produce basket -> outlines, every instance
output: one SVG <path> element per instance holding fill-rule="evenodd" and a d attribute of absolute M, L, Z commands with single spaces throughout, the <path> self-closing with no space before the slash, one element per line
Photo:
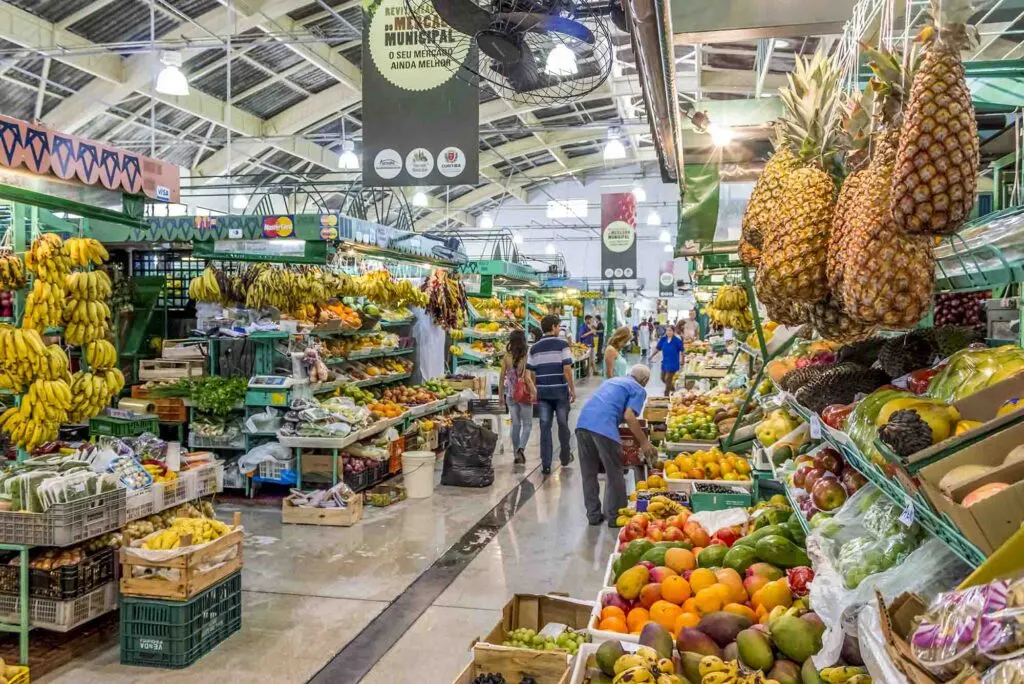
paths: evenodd
<path fill-rule="evenodd" d="M 112 581 L 79 598 L 64 601 L 60 600 L 37 598 L 29 598 L 29 623 L 31 627 L 47 629 L 52 631 L 67 632 L 116 608 L 117 604 L 117 592 L 116 583 Z M 17 624 L 20 618 L 20 596 L 0 594 L 0 621 Z"/>
<path fill-rule="evenodd" d="M 192 664 L 241 628 L 241 574 L 235 573 L 183 603 L 127 597 L 122 598 L 120 616 L 120 644 L 121 664 L 178 669 Z"/>
<path fill-rule="evenodd" d="M 126 491 L 126 519 L 129 521 L 137 520 L 152 515 L 160 510 L 158 502 L 158 485 L 151 484 L 141 488 Z"/>
<path fill-rule="evenodd" d="M 355 495 L 352 499 L 352 504 L 347 508 L 326 508 L 294 506 L 288 497 L 282 500 L 282 523 L 289 524 L 303 524 L 346 527 L 354 525 L 361 519 L 363 512 L 363 498 Z"/>
<path fill-rule="evenodd" d="M 179 477 L 172 480 L 168 480 L 154 484 L 157 488 L 157 511 L 164 510 L 190 500 L 189 493 L 189 481 Z"/>
<path fill-rule="evenodd" d="M 223 462 L 219 461 L 180 473 L 179 478 L 185 480 L 188 484 L 188 495 L 186 499 L 190 500 L 222 492 L 224 488 L 224 479 L 225 471 Z"/>
<path fill-rule="evenodd" d="M 174 601 L 186 601 L 240 569 L 242 565 L 242 545 L 244 533 L 240 525 L 240 513 L 236 512 L 232 531 L 217 539 L 202 544 L 163 551 L 144 550 L 135 545 L 121 549 L 122 576 L 120 586 L 122 595 L 157 598 Z"/>
<path fill-rule="evenodd" d="M 29 597 L 66 601 L 80 597 L 114 580 L 115 555 L 113 549 L 108 548 L 87 556 L 77 563 L 49 570 L 29 568 Z M 19 565 L 0 564 L 0 593 L 17 595 L 19 591 Z"/>
<path fill-rule="evenodd" d="M 275 481 L 290 480 L 293 484 L 296 480 L 295 458 L 286 461 L 270 460 L 261 462 L 258 468 L 258 479 L 268 481 Z"/>
<path fill-rule="evenodd" d="M 588 631 L 594 644 L 599 644 L 605 641 L 619 641 L 625 644 L 631 643 L 634 644 L 639 644 L 639 634 L 624 634 L 615 632 L 600 630 L 598 627 L 601 622 L 602 598 L 606 595 L 617 594 L 617 589 L 613 586 L 601 590 L 594 604 L 593 610 L 588 625 Z"/>
<path fill-rule="evenodd" d="M 0 511 L 0 541 L 9 544 L 22 544 L 32 546 L 52 546 L 63 547 L 123 527 L 127 521 L 125 501 L 126 493 L 124 489 L 113 490 L 67 503 L 55 503 L 44 514 Z"/>
<path fill-rule="evenodd" d="M 243 450 L 245 447 L 245 435 L 241 432 L 235 435 L 207 436 L 198 435 L 195 431 L 190 431 L 189 438 L 189 447 L 195 449 L 232 449 Z"/>
<path fill-rule="evenodd" d="M 399 485 L 379 485 L 369 490 L 365 495 L 366 503 L 371 506 L 378 507 L 384 507 L 392 505 L 406 499 L 407 495 L 404 487 Z"/>
<path fill-rule="evenodd" d="M 90 436 L 102 436 L 127 437 L 140 435 L 147 432 L 157 434 L 159 430 L 159 417 L 149 416 L 131 420 L 120 419 L 107 416 L 97 416 L 89 420 L 89 430 Z"/>

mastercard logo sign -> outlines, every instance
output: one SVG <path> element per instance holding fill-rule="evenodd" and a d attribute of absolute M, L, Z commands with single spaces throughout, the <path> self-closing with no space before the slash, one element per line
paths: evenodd
<path fill-rule="evenodd" d="M 294 224 L 293 219 L 289 216 L 276 216 L 272 217 L 265 217 L 263 221 L 263 238 L 290 238 L 294 233 Z"/>

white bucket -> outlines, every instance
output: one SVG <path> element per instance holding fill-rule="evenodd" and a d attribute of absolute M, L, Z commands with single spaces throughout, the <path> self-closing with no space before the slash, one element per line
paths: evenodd
<path fill-rule="evenodd" d="M 428 498 L 432 496 L 434 488 L 434 478 L 436 457 L 433 451 L 407 451 L 402 453 L 402 464 L 403 478 L 408 498 Z"/>

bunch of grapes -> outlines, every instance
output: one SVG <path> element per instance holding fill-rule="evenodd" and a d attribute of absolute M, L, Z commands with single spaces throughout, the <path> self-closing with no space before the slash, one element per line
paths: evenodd
<path fill-rule="evenodd" d="M 573 655 L 577 654 L 580 645 L 588 640 L 588 635 L 582 631 L 566 630 L 557 637 L 544 636 L 539 634 L 534 630 L 525 628 L 519 628 L 508 633 L 502 645 L 537 650 L 545 650 L 564 649 Z"/>

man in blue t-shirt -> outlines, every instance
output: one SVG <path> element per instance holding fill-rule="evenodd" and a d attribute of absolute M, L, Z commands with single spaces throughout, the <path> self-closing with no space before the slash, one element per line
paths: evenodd
<path fill-rule="evenodd" d="M 638 421 L 646 399 L 645 387 L 650 377 L 650 369 L 643 365 L 636 365 L 630 371 L 628 376 L 607 379 L 588 400 L 580 413 L 576 433 L 580 456 L 580 469 L 587 517 L 590 525 L 599 525 L 606 519 L 614 528 L 618 510 L 628 505 L 623 469 L 624 465 L 619 426 L 624 420 L 646 456 L 653 459 L 657 456 L 657 450 L 652 446 Z M 597 472 L 602 464 L 606 474 L 606 486 L 603 510 L 601 503 Z"/>
<path fill-rule="evenodd" d="M 684 347 L 682 339 L 676 335 L 674 326 L 668 325 L 665 329 L 665 335 L 658 340 L 655 351 L 650 357 L 651 363 L 659 353 L 663 353 L 661 378 L 665 386 L 665 397 L 670 396 L 674 386 L 674 380 L 684 361 Z"/>
<path fill-rule="evenodd" d="M 536 389 L 539 415 L 541 463 L 544 475 L 551 472 L 553 453 L 552 426 L 557 419 L 560 448 L 560 461 L 563 467 L 569 465 L 573 459 L 570 449 L 571 432 L 567 421 L 571 403 L 575 401 L 575 391 L 572 365 L 573 359 L 569 343 L 560 336 L 561 326 L 559 316 L 547 315 L 541 320 L 541 329 L 544 336 L 530 347 L 527 359 L 527 370 L 532 373 L 533 384 Z"/>

